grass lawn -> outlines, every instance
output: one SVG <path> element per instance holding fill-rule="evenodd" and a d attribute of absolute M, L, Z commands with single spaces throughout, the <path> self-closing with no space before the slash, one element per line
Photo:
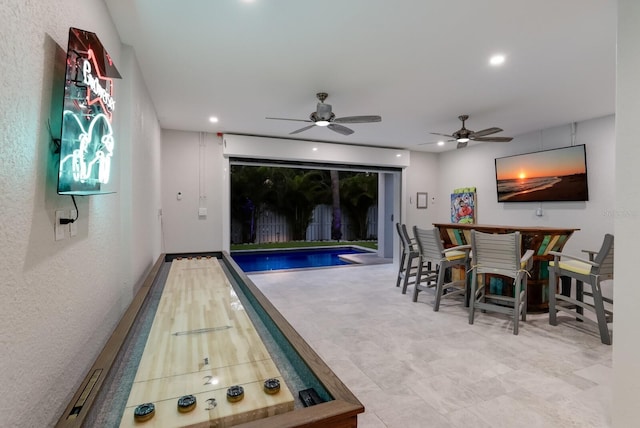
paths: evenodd
<path fill-rule="evenodd" d="M 291 242 L 270 243 L 250 244 L 232 244 L 230 247 L 231 251 L 238 250 L 269 249 L 292 248 L 316 247 L 327 246 L 347 245 L 360 246 L 367 248 L 377 249 L 377 241 L 316 241 L 312 242 L 302 241 L 293 241 Z"/>

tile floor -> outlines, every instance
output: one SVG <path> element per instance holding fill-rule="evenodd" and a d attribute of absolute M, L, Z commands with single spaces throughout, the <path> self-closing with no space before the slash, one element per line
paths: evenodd
<path fill-rule="evenodd" d="M 404 296 L 395 285 L 397 272 L 390 264 L 383 264 L 249 275 L 254 282 L 360 400 L 367 410 L 359 418 L 359 428 L 459 427 L 490 428 L 611 427 L 611 401 L 612 347 L 601 344 L 596 332 L 575 322 L 564 322 L 556 327 L 548 325 L 548 315 L 529 315 L 516 337 L 511 332 L 511 324 L 502 315 L 477 313 L 475 325 L 469 325 L 466 311 L 457 301 L 445 299 L 438 313 L 430 305 L 432 294 L 422 292 L 417 303 L 411 302 L 410 291 Z"/>

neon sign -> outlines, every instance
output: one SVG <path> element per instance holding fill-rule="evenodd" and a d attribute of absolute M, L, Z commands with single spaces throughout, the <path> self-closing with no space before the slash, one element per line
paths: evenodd
<path fill-rule="evenodd" d="M 81 119 L 74 112 L 67 110 L 64 114 L 66 124 L 78 126 L 76 138 L 79 146 L 60 160 L 60 173 L 71 170 L 72 179 L 76 182 L 92 184 L 98 183 L 107 184 L 110 178 L 111 158 L 113 154 L 114 141 L 111 125 L 106 115 L 100 113 L 91 121 L 87 130 L 85 130 Z M 99 129 L 103 132 L 94 134 L 95 129 Z M 99 168 L 93 170 L 97 162 Z"/>
<path fill-rule="evenodd" d="M 69 34 L 69 46 L 67 52 L 64 101 L 62 119 L 62 132 L 58 181 L 58 194 L 86 195 L 113 192 L 102 187 L 111 182 L 111 171 L 116 141 L 112 124 L 112 116 L 116 102 L 113 96 L 114 88 L 113 78 L 121 78 L 111 59 L 95 34 L 87 31 L 71 28 Z"/>
<path fill-rule="evenodd" d="M 106 77 L 100 75 L 100 71 L 96 64 L 96 60 L 95 55 L 92 49 L 89 49 L 88 54 L 88 59 L 83 60 L 82 70 L 83 74 L 83 78 L 82 82 L 87 86 L 87 101 L 90 106 L 100 101 L 103 110 L 109 115 L 109 119 L 111 119 L 111 113 L 115 107 L 115 101 L 112 95 L 113 91 L 113 79 Z M 97 77 L 94 77 L 92 72 L 95 67 L 97 73 Z M 91 91 L 98 97 L 91 99 Z M 105 83 L 104 88 L 100 83 L 102 79 Z M 94 67 L 91 66 L 93 62 Z"/>

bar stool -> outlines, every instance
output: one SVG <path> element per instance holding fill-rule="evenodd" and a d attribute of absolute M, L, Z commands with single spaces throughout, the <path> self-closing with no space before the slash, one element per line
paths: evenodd
<path fill-rule="evenodd" d="M 396 285 L 398 288 L 402 282 L 402 294 L 406 294 L 406 291 L 409 284 L 414 284 L 417 271 L 417 264 L 415 267 L 413 262 L 419 259 L 419 252 L 415 243 L 415 240 L 410 237 L 405 224 L 396 223 L 396 228 L 402 244 L 402 251 Z"/>
<path fill-rule="evenodd" d="M 461 294 L 465 296 L 465 303 L 467 294 L 466 273 L 469 267 L 469 255 L 471 247 L 467 245 L 444 249 L 438 228 L 428 229 L 423 229 L 413 226 L 414 233 L 420 253 L 420 259 L 417 278 L 412 301 L 416 302 L 419 292 L 435 286 L 435 299 L 433 310 L 438 311 L 442 297 L 452 297 Z M 452 268 L 457 266 L 462 267 L 465 272 L 465 278 L 457 280 L 445 280 L 452 277 Z M 427 271 L 425 276 L 423 270 L 426 265 Z M 425 278 L 425 285 L 421 284 Z"/>
<path fill-rule="evenodd" d="M 578 320 L 598 327 L 602 344 L 611 345 L 612 341 L 608 325 L 613 319 L 613 311 L 605 308 L 605 302 L 612 305 L 614 301 L 602 295 L 601 285 L 603 281 L 613 279 L 614 239 L 612 234 L 606 234 L 599 252 L 583 251 L 589 255 L 589 260 L 584 259 L 553 251 L 548 252 L 554 256 L 554 260 L 549 263 L 549 323 L 557 326 L 557 313 L 561 311 L 566 312 L 574 316 Z M 557 278 L 568 278 L 576 279 L 576 299 L 571 298 L 567 295 L 557 293 Z M 584 315 L 584 308 L 595 314 L 596 321 Z M 591 291 L 584 291 L 584 283 L 591 285 Z M 588 302 L 583 301 L 585 295 L 593 299 Z"/>
<path fill-rule="evenodd" d="M 505 314 L 513 319 L 513 334 L 517 336 L 519 329 L 519 320 L 525 321 L 527 309 L 527 276 L 532 264 L 533 250 L 527 250 L 522 256 L 521 249 L 521 236 L 519 232 L 502 234 L 484 233 L 471 229 L 471 241 L 473 258 L 469 314 L 469 324 L 474 324 L 475 310 L 477 309 Z M 508 277 L 513 279 L 514 291 L 513 297 L 493 294 L 490 293 L 486 281 L 480 281 L 480 277 L 490 274 Z"/>

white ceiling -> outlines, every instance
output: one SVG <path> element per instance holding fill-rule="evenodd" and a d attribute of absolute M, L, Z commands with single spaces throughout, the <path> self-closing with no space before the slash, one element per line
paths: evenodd
<path fill-rule="evenodd" d="M 435 145 L 419 145 L 439 139 L 429 132 L 452 133 L 460 128 L 459 115 L 468 114 L 467 128 L 475 131 L 496 126 L 505 130 L 495 136 L 510 136 L 614 113 L 615 79 L 616 0 L 284 0 L 106 0 L 123 42 L 134 48 L 163 129 L 248 134 L 435 151 L 443 150 Z M 265 120 L 265 116 L 305 119 L 316 109 L 316 92 L 328 92 L 335 116 L 382 115 L 382 123 L 347 125 L 356 132 L 348 137 L 319 126 L 291 137 L 288 133 L 305 125 L 300 122 Z M 505 64 L 498 68 L 489 66 L 488 58 L 498 52 L 507 56 Z M 220 117 L 217 125 L 207 121 L 211 115 Z"/>

